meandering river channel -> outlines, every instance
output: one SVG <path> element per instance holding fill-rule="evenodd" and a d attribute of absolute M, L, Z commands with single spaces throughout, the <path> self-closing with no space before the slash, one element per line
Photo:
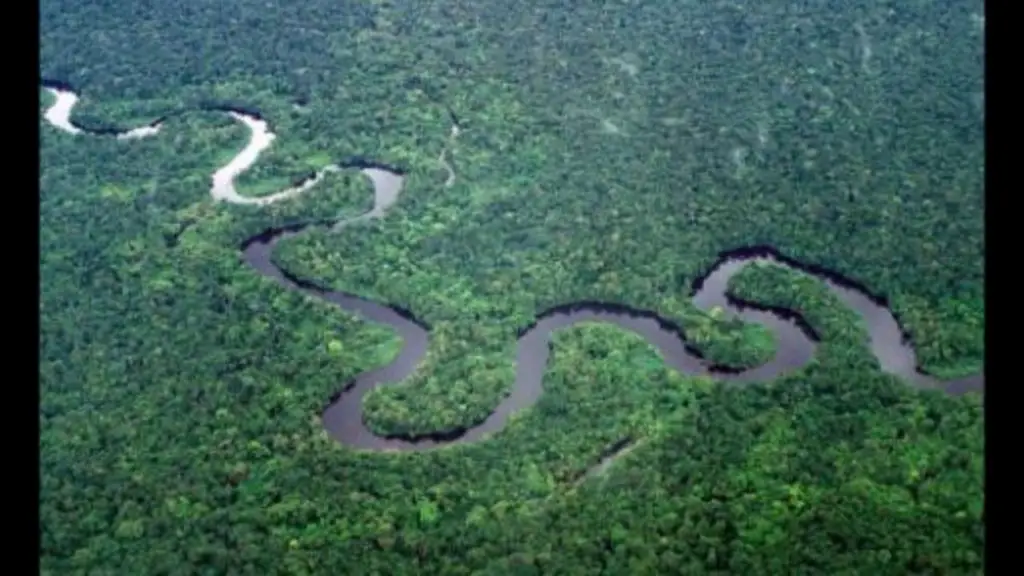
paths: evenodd
<path fill-rule="evenodd" d="M 744 321 L 758 323 L 773 331 L 778 349 L 773 359 L 758 367 L 737 373 L 717 370 L 687 348 L 680 331 L 654 313 L 597 304 L 558 307 L 541 314 L 518 340 L 516 379 L 510 391 L 485 421 L 471 428 L 416 439 L 379 437 L 366 428 L 362 415 L 362 402 L 366 393 L 378 386 L 399 382 L 411 375 L 427 351 L 429 331 L 407 314 L 356 296 L 319 288 L 278 268 L 270 259 L 275 244 L 286 238 L 301 233 L 305 228 L 267 231 L 248 240 L 242 247 L 242 257 L 256 271 L 285 287 L 326 301 L 370 321 L 388 325 L 400 334 L 405 343 L 393 362 L 360 374 L 340 393 L 323 414 L 323 422 L 332 438 L 352 448 L 368 450 L 425 450 L 458 443 L 477 441 L 502 429 L 512 413 L 534 405 L 543 392 L 542 379 L 548 360 L 551 332 L 582 322 L 609 322 L 640 335 L 657 348 L 666 363 L 686 375 L 706 375 L 718 380 L 740 382 L 765 382 L 806 365 L 815 354 L 815 336 L 796 321 L 766 309 L 741 305 L 727 294 L 728 281 L 746 266 L 762 260 L 814 274 L 841 300 L 860 315 L 870 335 L 870 346 L 882 370 L 900 377 L 913 387 L 937 389 L 953 394 L 984 390 L 984 374 L 943 382 L 918 371 L 916 355 L 890 310 L 853 282 L 794 261 L 769 248 L 748 248 L 727 252 L 694 287 L 693 303 L 703 311 L 718 307 Z M 251 129 L 250 143 L 225 166 L 214 173 L 210 192 L 213 198 L 230 203 L 264 205 L 291 198 L 312 189 L 326 173 L 343 169 L 333 164 L 297 186 L 259 199 L 238 195 L 233 180 L 252 165 L 275 138 L 263 120 L 238 112 L 227 112 Z M 362 168 L 375 190 L 375 205 L 369 213 L 333 224 L 335 231 L 370 218 L 382 218 L 399 198 L 405 180 L 402 175 L 383 168 Z M 73 92 L 49 86 L 57 101 L 43 117 L 56 128 L 78 136 L 86 132 L 69 120 L 77 97 Z M 161 125 L 157 123 L 114 135 L 122 139 L 155 136 Z M 448 173 L 447 186 L 456 176 L 443 151 L 439 160 Z M 624 443 L 597 466 L 605 468 L 612 457 L 629 449 L 632 443 Z M 452 141 L 458 133 L 458 126 L 452 127 Z"/>

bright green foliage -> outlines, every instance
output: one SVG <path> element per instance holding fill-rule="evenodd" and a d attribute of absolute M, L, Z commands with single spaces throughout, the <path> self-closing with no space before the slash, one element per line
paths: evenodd
<path fill-rule="evenodd" d="M 795 259 L 829 266 L 886 295 L 914 337 L 923 366 L 942 376 L 977 371 L 984 353 L 982 4 L 973 0 L 889 2 L 789 1 L 653 2 L 271 2 L 248 0 L 140 2 L 43 0 L 40 7 L 41 73 L 82 90 L 74 119 L 87 127 L 132 126 L 178 110 L 156 138 L 134 141 L 58 133 L 40 117 L 40 467 L 41 569 L 52 574 L 924 574 L 981 574 L 984 414 L 979 400 L 915 392 L 878 370 L 856 317 L 812 278 L 773 268 L 745 270 L 732 287 L 747 300 L 797 307 L 824 338 L 814 363 L 770 384 L 733 388 L 677 375 L 638 337 L 609 326 L 582 326 L 557 334 L 541 401 L 488 441 L 418 454 L 354 453 L 328 440 L 316 415 L 342 382 L 395 356 L 396 336 L 259 277 L 239 262 L 238 243 L 269 226 L 363 212 L 373 203 L 369 184 L 353 171 L 332 176 L 303 198 L 263 209 L 211 203 L 209 175 L 245 144 L 245 129 L 221 113 L 195 111 L 210 102 L 256 107 L 279 137 L 237 185 L 249 196 L 277 189 L 334 160 L 360 155 L 408 169 L 407 191 L 386 219 L 337 234 L 313 233 L 282 243 L 274 258 L 291 272 L 410 310 L 433 325 L 428 360 L 409 382 L 368 395 L 365 414 L 377 431 L 431 431 L 480 421 L 513 384 L 515 334 L 546 307 L 579 300 L 605 300 L 650 309 L 681 323 L 712 360 L 757 365 L 775 347 L 759 328 L 716 321 L 690 305 L 691 284 L 724 249 L 770 243 Z M 607 448 L 628 437 L 635 442 L 605 472 L 580 479 Z M 450 187 L 438 158 L 447 148 L 458 178 Z M 448 108 L 463 126 L 453 145 Z"/>

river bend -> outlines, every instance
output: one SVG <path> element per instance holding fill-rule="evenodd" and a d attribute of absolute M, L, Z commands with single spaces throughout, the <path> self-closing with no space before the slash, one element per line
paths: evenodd
<path fill-rule="evenodd" d="M 565 306 L 542 313 L 518 340 L 516 378 L 510 392 L 484 421 L 470 428 L 413 439 L 380 437 L 367 429 L 361 412 L 364 395 L 378 386 L 397 383 L 409 377 L 424 357 L 428 346 L 428 330 L 408 314 L 363 298 L 324 289 L 290 275 L 272 263 L 272 249 L 281 240 L 302 232 L 305 227 L 282 230 L 269 230 L 248 240 L 242 246 L 242 258 L 256 271 L 285 287 L 325 301 L 374 323 L 386 324 L 398 332 L 404 341 L 400 353 L 389 364 L 364 372 L 343 388 L 323 414 L 323 423 L 331 437 L 343 444 L 361 450 L 424 450 L 454 444 L 478 441 L 502 429 L 512 414 L 535 404 L 543 392 L 542 379 L 548 362 L 550 334 L 581 322 L 609 322 L 640 335 L 657 348 L 666 363 L 683 374 L 736 382 L 766 382 L 806 365 L 815 354 L 815 338 L 794 314 L 787 318 L 773 311 L 739 303 L 727 293 L 728 281 L 750 263 L 768 261 L 815 275 L 843 302 L 859 314 L 870 334 L 870 346 L 882 370 L 897 376 L 916 388 L 937 389 L 956 395 L 971 391 L 984 392 L 984 374 L 942 382 L 919 371 L 915 352 L 890 310 L 877 298 L 838 275 L 803 265 L 770 248 L 749 248 L 727 252 L 694 287 L 693 303 L 705 312 L 717 307 L 747 322 L 760 323 L 772 332 L 778 347 L 775 356 L 766 363 L 739 373 L 716 369 L 687 346 L 680 330 L 654 313 L 595 303 Z M 226 111 L 250 129 L 250 143 L 227 164 L 213 174 L 210 194 L 214 199 L 230 203 L 262 206 L 295 197 L 312 189 L 328 173 L 344 169 L 337 165 L 330 165 L 297 186 L 260 198 L 242 196 L 234 189 L 234 179 L 253 165 L 276 138 L 262 119 L 236 111 Z M 372 211 L 334 224 L 334 231 L 370 218 L 382 218 L 399 197 L 404 183 L 403 175 L 384 168 L 366 166 L 361 170 L 373 184 L 376 199 Z M 51 125 L 69 134 L 79 135 L 87 132 L 70 121 L 70 114 L 78 98 L 72 91 L 46 85 L 57 101 L 43 115 Z M 160 133 L 160 121 L 114 135 L 125 140 L 155 136 Z M 605 469 L 612 458 L 636 445 L 625 441 L 593 469 Z M 456 176 L 443 150 L 439 160 L 449 175 L 444 185 L 451 186 Z M 452 140 L 458 135 L 458 126 L 452 126 Z"/>

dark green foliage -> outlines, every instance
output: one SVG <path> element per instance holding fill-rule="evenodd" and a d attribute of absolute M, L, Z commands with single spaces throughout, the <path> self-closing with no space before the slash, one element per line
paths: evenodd
<path fill-rule="evenodd" d="M 209 175 L 245 144 L 245 128 L 202 105 L 231 103 L 258 108 L 280 137 L 238 184 L 245 195 L 273 191 L 332 161 L 360 155 L 408 169 L 407 191 L 386 219 L 337 234 L 313 233 L 282 243 L 274 258 L 297 275 L 409 309 L 433 325 L 430 358 L 410 382 L 369 395 L 365 413 L 378 431 L 430 431 L 480 420 L 513 383 L 515 333 L 550 305 L 601 299 L 656 311 L 680 323 L 708 356 L 722 364 L 755 365 L 772 352 L 760 328 L 720 322 L 691 307 L 691 284 L 724 249 L 770 243 L 794 258 L 833 267 L 887 296 L 914 337 L 923 366 L 942 377 L 976 371 L 984 354 L 981 51 L 978 2 L 689 2 L 678 3 L 451 2 L 66 2 L 41 3 L 41 73 L 82 91 L 75 119 L 88 126 L 132 126 L 178 110 L 156 138 L 129 142 L 59 133 L 41 119 L 40 223 L 41 567 L 51 574 L 845 574 L 982 573 L 983 415 L 980 399 L 915 392 L 878 370 L 859 320 L 815 279 L 776 268 L 750 268 L 732 286 L 746 300 L 798 308 L 824 338 L 814 363 L 772 383 L 735 388 L 677 375 L 641 339 L 608 326 L 582 326 L 557 334 L 541 401 L 488 441 L 420 454 L 356 454 L 326 439 L 316 414 L 344 380 L 388 361 L 398 344 L 393 334 L 262 279 L 239 261 L 238 243 L 269 226 L 360 213 L 372 204 L 370 186 L 353 171 L 335 175 L 303 198 L 264 209 L 211 203 Z M 606 471 L 580 479 L 607 448 L 628 438 L 635 442 Z M 449 188 L 437 157 L 446 147 L 458 177 Z M 448 108 L 464 127 L 453 145 Z"/>

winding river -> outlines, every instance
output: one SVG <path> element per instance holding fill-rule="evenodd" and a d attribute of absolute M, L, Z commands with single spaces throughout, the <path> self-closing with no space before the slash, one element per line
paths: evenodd
<path fill-rule="evenodd" d="M 721 381 L 764 382 L 807 365 L 815 353 L 816 337 L 796 313 L 784 314 L 748 303 L 741 303 L 727 293 L 728 282 L 735 274 L 754 262 L 767 261 L 818 276 L 837 297 L 860 315 L 870 334 L 870 346 L 882 370 L 902 378 L 911 386 L 954 394 L 984 390 L 984 374 L 943 382 L 918 371 L 915 352 L 893 315 L 880 298 L 871 295 L 854 282 L 816 267 L 803 265 L 768 247 L 752 247 L 723 253 L 711 270 L 694 284 L 693 303 L 705 312 L 717 307 L 748 322 L 761 324 L 774 333 L 778 353 L 767 363 L 738 373 L 715 368 L 688 347 L 679 328 L 653 313 L 597 303 L 562 306 L 542 313 L 518 340 L 516 378 L 509 394 L 483 422 L 471 428 L 419 438 L 378 437 L 367 428 L 361 415 L 364 395 L 377 386 L 400 382 L 411 375 L 426 353 L 429 329 L 406 313 L 356 296 L 328 290 L 288 274 L 273 263 L 271 257 L 275 244 L 314 225 L 282 230 L 269 230 L 244 242 L 241 255 L 254 270 L 285 287 L 331 303 L 366 320 L 391 326 L 405 340 L 399 355 L 389 364 L 360 374 L 335 397 L 323 415 L 323 423 L 332 438 L 345 445 L 362 450 L 425 450 L 454 444 L 477 441 L 502 429 L 512 413 L 535 404 L 543 392 L 542 378 L 547 365 L 551 332 L 582 322 L 608 322 L 637 333 L 657 348 L 666 363 L 686 375 L 705 375 Z M 226 112 L 251 130 L 250 144 L 212 177 L 211 197 L 226 203 L 264 205 L 298 196 L 314 187 L 326 173 L 343 169 L 337 165 L 328 166 L 298 186 L 261 198 L 240 196 L 234 188 L 234 178 L 249 168 L 275 139 L 264 121 L 242 112 Z M 383 218 L 401 194 L 405 178 L 397 172 L 379 167 L 363 167 L 361 171 L 371 180 L 376 195 L 373 209 L 365 214 L 332 224 L 335 231 L 371 218 Z M 56 96 L 56 103 L 45 112 L 44 118 L 55 127 L 75 136 L 87 133 L 69 120 L 77 97 L 72 91 L 46 86 Z M 159 122 L 114 135 L 122 139 L 147 137 L 159 134 Z M 593 470 L 604 469 L 615 456 L 626 452 L 635 444 L 623 440 Z M 444 185 L 452 185 L 456 176 L 443 151 L 439 160 L 449 175 Z M 452 127 L 451 142 L 458 134 L 458 125 Z"/>

